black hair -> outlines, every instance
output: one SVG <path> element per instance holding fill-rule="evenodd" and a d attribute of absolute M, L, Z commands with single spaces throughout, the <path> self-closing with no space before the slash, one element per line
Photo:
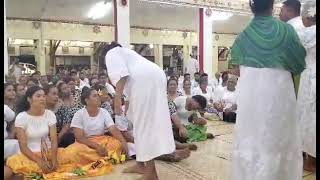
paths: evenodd
<path fill-rule="evenodd" d="M 37 86 L 33 86 L 29 88 L 28 88 L 25 95 L 20 98 L 16 106 L 16 113 L 18 114 L 22 112 L 27 111 L 30 109 L 30 103 L 28 102 L 28 98 L 32 98 L 32 97 L 37 91 L 42 90 L 44 90 L 41 87 Z"/>
<path fill-rule="evenodd" d="M 252 12 L 256 15 L 265 14 L 271 13 L 273 8 L 274 0 L 249 0 L 249 4 Z"/>
<path fill-rule="evenodd" d="M 184 79 L 183 82 L 184 85 L 186 81 L 189 81 L 191 84 L 191 80 L 187 79 Z"/>
<path fill-rule="evenodd" d="M 103 90 L 107 90 L 106 86 L 99 84 L 95 84 L 92 88 L 96 90 L 97 91 L 98 91 L 101 90 L 99 91 Z"/>
<path fill-rule="evenodd" d="M 206 73 L 202 73 L 200 77 L 207 77 L 209 75 Z"/>
<path fill-rule="evenodd" d="M 98 76 L 99 80 L 101 76 L 106 76 L 107 78 L 107 74 L 103 73 L 100 73 Z"/>
<path fill-rule="evenodd" d="M 58 94 L 61 99 L 62 95 L 62 90 L 61 89 L 63 85 L 67 85 L 67 83 L 63 81 L 61 82 L 57 85 L 58 93 Z"/>
<path fill-rule="evenodd" d="M 174 77 L 170 77 L 168 81 L 167 82 L 167 86 L 168 86 L 170 81 L 175 81 L 176 83 L 177 84 L 178 84 L 178 80 Z"/>
<path fill-rule="evenodd" d="M 19 85 L 20 86 L 26 87 L 24 85 L 20 84 L 16 84 L 15 83 L 14 88 L 16 92 Z M 5 85 L 5 87 L 4 90 L 6 87 Z"/>
<path fill-rule="evenodd" d="M 299 0 L 288 0 L 282 3 L 284 4 L 284 5 L 290 8 L 298 15 L 300 15 L 301 8 L 301 4 Z"/>
<path fill-rule="evenodd" d="M 195 72 L 194 75 L 199 74 L 197 75 L 201 74 L 199 72 Z"/>
<path fill-rule="evenodd" d="M 204 82 L 208 82 L 207 79 L 203 78 L 200 78 L 199 83 L 199 84 L 203 84 Z"/>
<path fill-rule="evenodd" d="M 207 105 L 207 101 L 205 97 L 201 95 L 195 95 L 191 97 L 193 98 L 191 99 L 193 99 L 200 105 L 201 109 L 205 109 Z"/>
<path fill-rule="evenodd" d="M 87 87 L 88 86 L 84 86 L 82 89 L 81 94 L 81 102 L 83 105 L 87 105 L 85 99 L 90 97 L 92 91 L 96 90 L 95 89 Z"/>
<path fill-rule="evenodd" d="M 36 78 L 32 77 L 28 79 L 27 83 L 27 85 L 29 81 L 31 81 L 36 84 L 38 84 L 38 80 Z"/>
<path fill-rule="evenodd" d="M 52 84 L 45 84 L 44 86 L 43 84 L 43 89 L 45 93 L 46 96 L 50 91 L 51 89 L 57 87 Z"/>
<path fill-rule="evenodd" d="M 108 52 L 112 49 L 116 47 L 122 47 L 120 44 L 114 41 L 109 44 L 104 46 L 101 52 L 101 58 L 104 58 Z"/>
<path fill-rule="evenodd" d="M 15 86 L 11 83 L 4 83 L 4 90 L 6 90 L 6 88 L 10 86 Z"/>
<path fill-rule="evenodd" d="M 75 75 L 77 75 L 77 72 L 75 71 L 71 71 L 70 74 L 70 76 Z"/>
<path fill-rule="evenodd" d="M 184 76 L 185 77 L 189 75 L 190 77 L 190 73 L 185 73 Z"/>

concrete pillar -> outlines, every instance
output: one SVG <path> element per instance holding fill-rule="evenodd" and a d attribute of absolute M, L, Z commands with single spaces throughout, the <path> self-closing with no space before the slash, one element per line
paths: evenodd
<path fill-rule="evenodd" d="M 214 73 L 213 76 L 217 71 L 218 73 L 219 69 L 218 66 L 219 68 L 218 53 L 218 48 L 217 44 L 215 44 L 212 49 L 213 61 L 213 68 L 212 66 L 213 72 Z"/>
<path fill-rule="evenodd" d="M 213 28 L 212 19 L 210 13 L 207 13 L 211 11 L 212 10 L 205 8 L 200 8 L 199 13 L 199 58 L 200 72 L 204 72 L 208 74 L 210 76 L 208 77 L 213 77 L 213 56 L 212 52 L 213 46 L 213 32 L 212 34 Z"/>
<path fill-rule="evenodd" d="M 94 57 L 92 54 L 90 57 L 90 66 L 91 72 L 92 74 L 95 67 Z"/>
<path fill-rule="evenodd" d="M 160 67 L 163 69 L 163 45 L 161 44 L 155 44 L 154 47 L 154 51 L 155 63 Z"/>
<path fill-rule="evenodd" d="M 115 41 L 116 41 L 124 47 L 129 48 L 130 48 L 130 17 L 129 4 L 129 0 L 125 1 L 128 3 L 125 5 L 124 6 L 123 1 L 119 0 L 113 0 L 114 4 L 114 14 L 115 34 Z"/>
<path fill-rule="evenodd" d="M 6 26 L 6 0 L 4 0 L 4 82 L 5 80 L 5 75 L 8 74 L 9 64 L 8 60 L 9 56 L 8 58 L 7 42 Z"/>
<path fill-rule="evenodd" d="M 46 64 L 50 62 L 46 62 L 45 53 L 44 42 L 42 32 L 43 34 L 42 25 L 41 23 L 40 28 L 40 40 L 39 38 L 36 42 L 37 49 L 36 50 L 36 58 L 37 66 L 37 70 L 40 71 L 41 75 L 45 75 L 46 73 Z"/>

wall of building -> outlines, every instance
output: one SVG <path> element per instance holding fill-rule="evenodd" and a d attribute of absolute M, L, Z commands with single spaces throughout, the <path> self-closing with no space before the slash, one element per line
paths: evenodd
<path fill-rule="evenodd" d="M 64 23 L 52 22 L 41 22 L 39 27 L 33 21 L 18 20 L 7 20 L 7 37 L 17 39 L 34 39 L 51 40 L 49 39 L 58 40 L 104 42 L 112 42 L 114 33 L 113 33 L 113 26 L 100 26 Z M 185 61 L 184 64 L 187 64 L 192 47 L 198 45 L 198 40 L 197 33 L 193 32 L 188 32 L 184 34 L 183 32 L 145 29 L 131 28 L 131 43 L 144 44 L 153 44 L 158 46 L 165 45 L 180 45 L 184 47 L 184 57 Z M 225 34 L 215 34 L 213 36 L 213 66 L 214 71 L 223 70 L 227 68 L 227 61 L 218 62 L 218 47 L 221 46 L 231 47 L 237 35 Z M 80 55 L 77 50 L 72 50 L 68 55 Z M 59 47 L 56 54 L 63 54 L 61 51 L 61 47 Z M 92 52 L 85 48 L 85 54 Z M 161 63 L 159 59 L 155 61 Z M 220 36 L 216 39 L 216 35 Z M 46 64 L 46 70 L 48 67 Z"/>

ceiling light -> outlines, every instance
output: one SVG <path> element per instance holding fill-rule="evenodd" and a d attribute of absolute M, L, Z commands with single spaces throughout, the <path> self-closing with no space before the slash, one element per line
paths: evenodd
<path fill-rule="evenodd" d="M 113 5 L 109 2 L 106 2 L 102 1 L 97 3 L 93 6 L 92 6 L 90 10 L 89 9 L 88 17 L 94 19 L 98 19 L 103 17 L 111 10 L 112 6 Z"/>
<path fill-rule="evenodd" d="M 153 44 L 149 44 L 149 48 L 152 49 L 153 49 Z"/>
<path fill-rule="evenodd" d="M 233 14 L 229 12 L 225 12 L 213 11 L 211 15 L 211 19 L 214 21 L 223 21 L 229 19 L 232 15 L 233 17 Z"/>

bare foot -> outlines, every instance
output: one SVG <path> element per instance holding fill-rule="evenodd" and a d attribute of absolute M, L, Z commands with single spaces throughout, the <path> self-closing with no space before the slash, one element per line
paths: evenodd
<path fill-rule="evenodd" d="M 176 150 L 174 154 L 175 159 L 178 161 L 180 161 L 189 157 L 191 152 L 190 151 L 189 149 L 184 149 L 180 150 Z"/>
<path fill-rule="evenodd" d="M 197 150 L 197 146 L 194 144 L 188 144 L 189 148 L 189 150 L 196 151 Z"/>
<path fill-rule="evenodd" d="M 207 133 L 207 138 L 210 139 L 214 139 L 215 136 L 211 133 Z"/>
<path fill-rule="evenodd" d="M 186 149 L 177 150 L 174 152 L 170 154 L 162 155 L 156 158 L 158 160 L 160 160 L 170 162 L 178 162 L 184 159 L 185 159 L 190 156 L 190 151 L 187 147 Z"/>
<path fill-rule="evenodd" d="M 139 163 L 138 165 L 138 163 L 134 165 L 123 170 L 123 173 L 131 173 L 144 174 L 145 172 L 145 166 Z"/>

